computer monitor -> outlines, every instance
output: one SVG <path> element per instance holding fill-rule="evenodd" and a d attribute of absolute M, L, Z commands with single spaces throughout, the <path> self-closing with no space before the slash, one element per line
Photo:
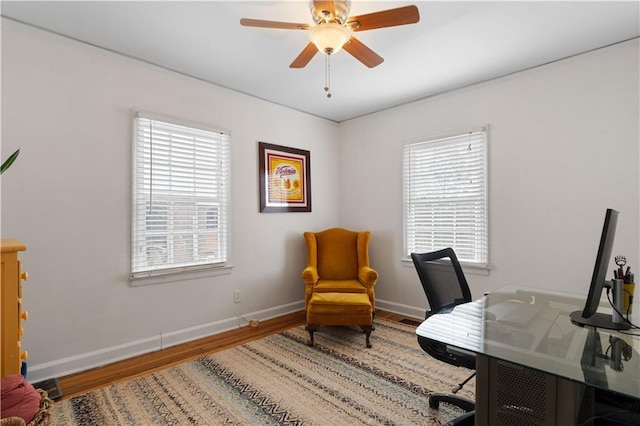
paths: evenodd
<path fill-rule="evenodd" d="M 571 321 L 575 324 L 582 326 L 590 326 L 615 330 L 622 330 L 629 329 L 630 325 L 626 322 L 614 323 L 611 314 L 597 313 L 596 311 L 600 302 L 603 287 L 609 267 L 609 262 L 611 257 L 617 223 L 618 211 L 611 209 L 607 209 L 596 259 L 593 273 L 585 306 L 582 311 L 575 311 L 570 314 Z"/>

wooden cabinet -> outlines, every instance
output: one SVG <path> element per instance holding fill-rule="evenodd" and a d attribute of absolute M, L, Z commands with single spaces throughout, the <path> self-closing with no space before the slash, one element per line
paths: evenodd
<path fill-rule="evenodd" d="M 20 241 L 13 239 L 1 239 L 1 283 L 1 303 L 0 308 L 1 322 L 1 363 L 0 377 L 16 374 L 21 372 L 21 362 L 27 359 L 27 351 L 22 351 L 20 339 L 23 331 L 21 321 L 27 319 L 28 315 L 23 309 L 22 300 L 22 281 L 27 281 L 27 273 L 21 270 L 21 264 L 18 253 L 27 249 Z"/>

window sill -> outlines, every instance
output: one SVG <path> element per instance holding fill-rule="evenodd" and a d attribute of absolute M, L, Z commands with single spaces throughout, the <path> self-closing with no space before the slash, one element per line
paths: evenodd
<path fill-rule="evenodd" d="M 464 274 L 475 275 L 479 275 L 488 276 L 490 273 L 490 268 L 487 266 L 477 266 L 477 265 L 460 261 Z M 415 267 L 411 258 L 402 258 L 401 261 L 404 267 L 416 268 Z"/>
<path fill-rule="evenodd" d="M 130 286 L 140 286 L 166 283 L 189 280 L 214 276 L 218 276 L 231 274 L 234 265 L 227 265 L 225 266 L 211 267 L 203 269 L 187 270 L 176 272 L 158 272 L 145 276 L 130 276 Z"/>

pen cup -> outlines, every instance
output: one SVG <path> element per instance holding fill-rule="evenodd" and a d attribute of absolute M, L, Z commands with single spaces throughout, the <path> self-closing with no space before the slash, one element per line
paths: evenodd
<path fill-rule="evenodd" d="M 634 296 L 635 283 L 626 283 L 623 287 L 623 307 L 624 311 L 623 314 L 629 313 L 630 315 L 632 312 L 632 303 L 630 306 L 630 296 Z"/>

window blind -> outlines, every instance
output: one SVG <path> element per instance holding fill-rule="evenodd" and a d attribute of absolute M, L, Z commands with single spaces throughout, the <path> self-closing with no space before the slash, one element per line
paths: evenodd
<path fill-rule="evenodd" d="M 134 172 L 132 246 L 132 277 L 156 275 L 225 265 L 228 261 L 228 221 L 230 165 L 230 138 L 227 133 L 186 126 L 181 124 L 159 120 L 138 112 L 134 118 Z"/>
<path fill-rule="evenodd" d="M 411 252 L 429 252 L 452 246 L 461 261 L 480 267 L 488 267 L 488 229 L 486 163 L 486 130 L 482 130 L 449 137 L 407 144 L 404 147 L 403 159 L 405 248 L 405 256 L 409 256 Z"/>

